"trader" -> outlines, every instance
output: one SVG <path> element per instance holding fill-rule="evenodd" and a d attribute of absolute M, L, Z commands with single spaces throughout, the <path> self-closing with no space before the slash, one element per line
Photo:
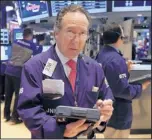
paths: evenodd
<path fill-rule="evenodd" d="M 121 26 L 115 23 L 106 26 L 104 31 L 103 34 L 104 47 L 103 48 L 97 56 L 97 62 L 101 63 L 103 67 L 105 74 L 106 77 L 113 94 L 115 98 L 114 107 L 114 111 L 112 116 L 107 125 L 108 126 L 105 131 L 104 134 L 105 138 L 128 138 L 130 133 L 130 130 L 132 122 L 132 100 L 135 99 L 139 98 L 141 96 L 142 90 L 146 89 L 147 87 L 150 83 L 149 81 L 141 85 L 142 84 L 129 84 L 128 81 L 129 77 L 129 73 L 132 64 L 131 61 L 126 61 L 123 57 L 119 49 L 123 44 L 124 35 L 123 30 Z"/>
<path fill-rule="evenodd" d="M 32 40 L 33 38 L 33 33 L 32 29 L 28 28 L 25 28 L 23 32 L 23 39 L 21 40 L 15 40 L 12 44 L 12 55 L 7 64 L 5 72 L 6 76 L 6 93 L 5 97 L 4 114 L 4 119 L 5 117 L 6 121 L 10 121 L 10 119 L 13 124 L 17 124 L 22 122 L 23 121 L 19 119 L 19 116 L 17 112 L 17 105 L 19 93 L 20 85 L 20 80 L 23 63 L 24 64 L 29 58 L 30 60 L 31 56 L 37 54 L 37 49 L 36 44 L 34 44 Z M 11 113 L 10 109 L 12 98 L 14 91 L 15 93 L 15 98 L 14 105 L 12 113 L 12 116 L 10 115 Z"/>
<path fill-rule="evenodd" d="M 22 73 L 22 77 L 20 94 L 18 106 L 18 112 L 20 116 L 31 133 L 33 138 L 48 138 L 52 139 L 67 138 L 75 138 L 83 131 L 87 130 L 90 124 L 84 122 L 87 120 L 80 120 L 66 124 L 58 123 L 54 117 L 54 113 L 57 106 L 61 105 L 68 106 L 75 106 L 87 108 L 93 108 L 95 105 L 101 113 L 101 119 L 94 126 L 89 138 L 92 138 L 95 130 L 103 131 L 107 120 L 108 121 L 112 114 L 113 109 L 112 104 L 113 96 L 111 91 L 107 83 L 101 66 L 97 62 L 90 58 L 79 54 L 84 48 L 88 35 L 89 24 L 90 18 L 88 14 L 81 6 L 75 5 L 71 5 L 64 8 L 58 13 L 55 25 L 54 34 L 55 34 L 56 44 L 49 49 L 49 50 L 38 55 L 29 60 L 24 66 Z M 60 89 L 60 92 L 64 92 L 64 96 L 62 98 L 53 100 L 46 98 L 45 93 L 50 93 Z M 64 89 L 62 88 L 62 84 L 61 79 L 64 83 Z"/>

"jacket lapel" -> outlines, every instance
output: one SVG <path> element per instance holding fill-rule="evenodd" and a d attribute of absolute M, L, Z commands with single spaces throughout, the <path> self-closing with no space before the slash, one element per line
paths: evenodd
<path fill-rule="evenodd" d="M 64 95 L 66 100 L 67 98 L 72 106 L 73 104 L 74 106 L 74 99 L 73 94 L 70 83 L 69 84 L 68 78 L 67 78 L 65 73 L 64 70 L 63 66 L 58 56 L 57 55 L 56 50 L 55 52 L 55 47 L 54 46 L 52 52 L 51 50 L 52 55 L 51 53 L 52 58 L 51 59 L 55 60 L 57 63 L 57 65 L 55 69 L 51 78 L 54 79 L 58 79 L 63 80 L 65 87 L 64 85 L 65 89 L 64 87 L 65 91 L 65 95 Z"/>
<path fill-rule="evenodd" d="M 79 106 L 81 103 L 82 102 L 86 101 L 85 100 L 85 94 L 87 90 L 88 84 L 89 78 L 88 80 L 89 76 L 89 66 L 90 66 L 88 61 L 84 59 L 86 58 L 83 57 L 78 60 L 77 75 L 76 84 L 77 100 Z"/>

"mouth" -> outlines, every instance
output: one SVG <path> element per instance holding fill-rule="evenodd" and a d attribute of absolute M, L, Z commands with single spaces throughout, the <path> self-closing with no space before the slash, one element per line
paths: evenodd
<path fill-rule="evenodd" d="M 70 50 L 75 51 L 76 51 L 78 50 L 74 48 L 70 48 Z"/>

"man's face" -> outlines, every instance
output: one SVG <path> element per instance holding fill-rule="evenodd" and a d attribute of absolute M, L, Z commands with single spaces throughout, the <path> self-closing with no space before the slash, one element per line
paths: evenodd
<path fill-rule="evenodd" d="M 89 22 L 87 18 L 83 13 L 77 12 L 69 12 L 63 17 L 61 25 L 61 29 L 58 30 L 60 31 L 55 32 L 55 36 L 57 45 L 61 53 L 66 57 L 70 59 L 71 59 L 77 56 L 83 49 L 85 45 L 88 35 Z"/>
<path fill-rule="evenodd" d="M 122 37 L 119 37 L 118 42 L 117 40 L 117 45 L 118 43 L 120 48 L 124 43 L 124 41 Z"/>

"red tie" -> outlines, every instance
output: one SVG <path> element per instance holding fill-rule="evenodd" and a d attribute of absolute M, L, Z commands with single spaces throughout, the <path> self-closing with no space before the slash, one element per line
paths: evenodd
<path fill-rule="evenodd" d="M 71 84 L 73 91 L 74 93 L 75 89 L 75 85 L 76 75 L 76 62 L 75 61 L 71 59 L 72 60 L 70 60 L 66 63 L 71 69 L 70 73 L 68 77 L 69 80 Z"/>

